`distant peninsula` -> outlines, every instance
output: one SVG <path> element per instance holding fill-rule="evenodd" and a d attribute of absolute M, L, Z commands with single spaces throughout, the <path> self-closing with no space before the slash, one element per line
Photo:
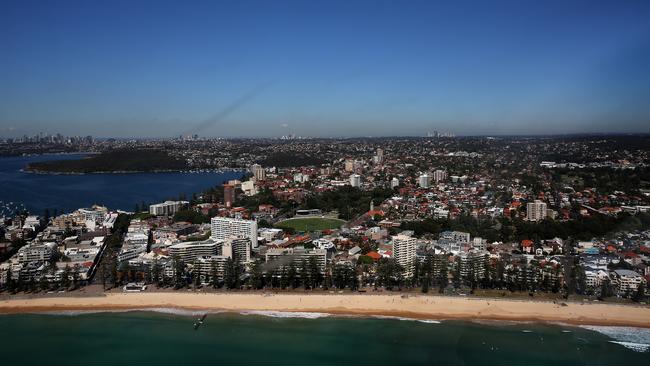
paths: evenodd
<path fill-rule="evenodd" d="M 112 173 L 158 172 L 165 171 L 180 171 L 188 169 L 188 165 L 184 160 L 173 157 L 161 150 L 145 149 L 122 149 L 105 152 L 81 159 L 34 162 L 27 165 L 24 170 L 30 172 L 39 173 L 62 174 Z"/>

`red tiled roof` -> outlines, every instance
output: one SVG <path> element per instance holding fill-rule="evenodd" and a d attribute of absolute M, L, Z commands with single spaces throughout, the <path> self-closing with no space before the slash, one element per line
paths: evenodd
<path fill-rule="evenodd" d="M 366 255 L 370 257 L 374 260 L 379 260 L 381 257 L 382 256 L 378 253 L 373 251 L 366 254 Z"/>
<path fill-rule="evenodd" d="M 525 247 L 532 247 L 534 243 L 533 242 L 532 240 L 525 239 L 521 241 L 522 246 Z"/>

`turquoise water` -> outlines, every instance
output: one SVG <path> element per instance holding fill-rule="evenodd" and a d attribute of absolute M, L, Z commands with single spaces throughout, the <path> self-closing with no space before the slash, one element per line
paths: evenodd
<path fill-rule="evenodd" d="M 65 315 L 0 315 L 0 330 L 3 352 L 2 360 L 4 365 L 126 365 L 384 365 L 593 365 L 650 364 L 650 352 L 639 352 L 639 342 L 650 334 L 647 330 L 631 328 L 611 328 L 622 334 L 615 337 L 632 337 L 637 351 L 612 342 L 617 340 L 601 333 L 609 328 L 597 328 L 600 332 L 561 325 L 479 323 L 452 321 L 435 323 L 390 319 L 335 317 L 305 318 L 231 314 L 210 314 L 201 328 L 194 330 L 192 324 L 196 316 L 147 312 L 126 312 Z"/>
<path fill-rule="evenodd" d="M 48 155 L 24 157 L 0 157 L 0 217 L 3 213 L 2 211 L 11 201 L 13 207 L 22 205 L 35 214 L 43 214 L 45 209 L 49 209 L 51 214 L 55 208 L 60 212 L 69 212 L 81 207 L 88 207 L 94 204 L 104 205 L 112 209 L 133 210 L 136 204 L 161 202 L 167 199 L 177 199 L 180 193 L 185 193 L 188 197 L 205 189 L 221 184 L 225 181 L 240 178 L 242 174 L 237 172 L 179 173 L 147 173 L 113 174 L 61 175 L 34 174 L 20 171 L 30 162 L 79 158 L 83 154 L 71 154 L 67 155 Z"/>

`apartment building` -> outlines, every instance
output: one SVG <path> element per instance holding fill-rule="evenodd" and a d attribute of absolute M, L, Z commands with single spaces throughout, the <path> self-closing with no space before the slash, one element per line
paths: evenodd
<path fill-rule="evenodd" d="M 411 276 L 413 272 L 413 268 L 416 256 L 417 239 L 412 237 L 400 234 L 392 237 L 393 258 L 404 268 L 404 275 L 407 277 Z"/>
<path fill-rule="evenodd" d="M 217 255 L 224 242 L 221 240 L 205 240 L 207 241 L 184 242 L 172 245 L 168 248 L 169 254 L 173 257 L 178 256 L 184 263 L 193 263 L 196 258 L 203 256 L 208 256 Z"/>
<path fill-rule="evenodd" d="M 297 247 L 293 248 L 271 248 L 266 251 L 265 259 L 268 264 L 267 268 L 271 270 L 281 269 L 282 267 L 286 267 L 292 264 L 300 271 L 303 261 L 309 263 L 311 258 L 315 258 L 317 264 L 321 273 L 325 272 L 327 261 L 327 250 L 323 249 L 307 249 L 303 247 Z"/>
<path fill-rule="evenodd" d="M 644 282 L 644 280 L 642 276 L 636 272 L 629 270 L 616 270 L 611 273 L 611 281 L 614 286 L 616 286 L 619 295 L 623 295 L 628 294 L 635 292 L 638 288 L 640 284 Z"/>
<path fill-rule="evenodd" d="M 252 220 L 239 219 L 222 217 L 215 217 L 211 219 L 211 238 L 215 240 L 222 240 L 224 241 L 232 237 L 241 237 L 250 239 L 252 248 L 258 248 L 257 226 L 257 222 Z"/>
<path fill-rule="evenodd" d="M 150 205 L 149 208 L 149 212 L 151 215 L 162 216 L 171 216 L 188 205 L 190 203 L 186 201 L 164 201 L 166 202 Z"/>
<path fill-rule="evenodd" d="M 539 200 L 534 200 L 536 201 L 527 203 L 527 214 L 526 219 L 529 221 L 540 221 L 547 217 L 547 204 Z"/>

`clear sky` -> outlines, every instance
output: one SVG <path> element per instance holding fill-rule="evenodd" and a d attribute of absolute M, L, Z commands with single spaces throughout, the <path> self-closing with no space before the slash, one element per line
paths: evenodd
<path fill-rule="evenodd" d="M 580 1 L 485 1 L 318 1 L 244 0 L 222 1 L 59 1 L 1 0 L 0 5 L 0 137 L 42 132 L 117 137 L 139 136 L 162 137 L 196 132 L 203 136 L 278 136 L 290 133 L 312 136 L 360 136 L 423 135 L 428 131 L 447 131 L 462 135 L 489 134 L 546 134 L 592 132 L 650 132 L 650 0 Z"/>

